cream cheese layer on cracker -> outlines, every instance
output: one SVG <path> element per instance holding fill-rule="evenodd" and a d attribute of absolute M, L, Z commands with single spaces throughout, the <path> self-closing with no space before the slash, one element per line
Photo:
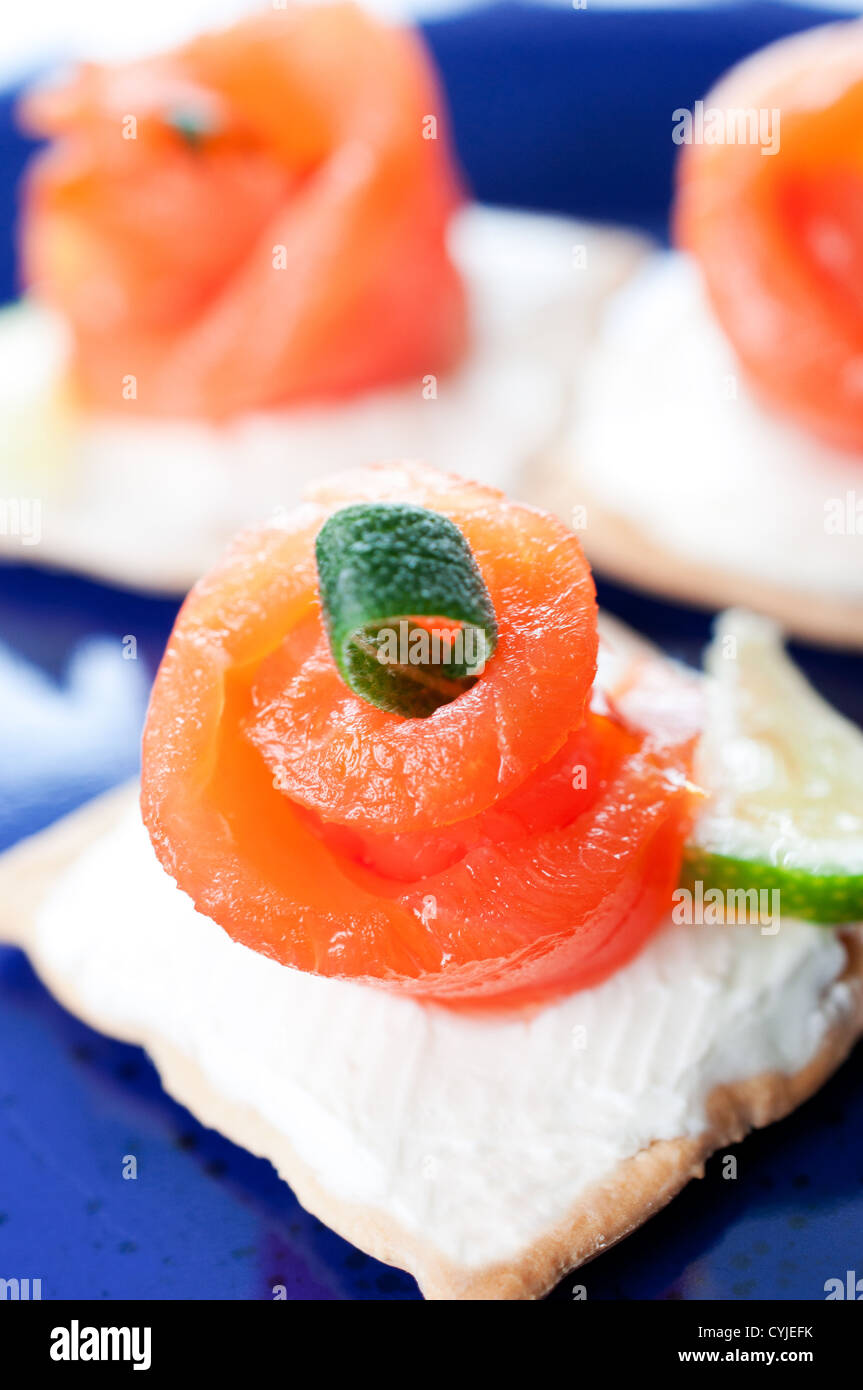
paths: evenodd
<path fill-rule="evenodd" d="M 0 425 L 9 442 L 0 464 L 0 496 L 20 499 L 26 520 L 35 501 L 40 509 L 38 545 L 15 526 L 0 527 L 0 552 L 21 560 L 61 564 L 140 588 L 181 592 L 214 563 L 238 527 L 293 506 L 309 483 L 327 473 L 382 459 L 415 457 L 530 499 L 532 469 L 569 431 L 575 380 L 601 303 L 635 265 L 644 245 L 632 235 L 559 218 L 471 206 L 453 218 L 450 248 L 468 286 L 473 345 L 462 367 L 448 376 L 428 377 L 340 402 L 250 414 L 218 427 L 191 420 L 155 421 L 131 392 L 129 364 L 118 363 L 117 410 L 111 415 L 84 417 L 63 394 L 62 379 L 68 346 L 61 321 L 27 304 L 0 314 Z"/>
<path fill-rule="evenodd" d="M 627 284 L 607 302 L 591 359 L 581 377 L 570 454 L 574 477 L 609 515 L 624 520 L 672 557 L 829 600 L 863 601 L 863 458 L 839 453 L 770 411 L 750 394 L 742 371 L 709 308 L 696 264 L 682 253 L 650 256 Z"/>
<path fill-rule="evenodd" d="M 472 1017 L 366 986 L 299 973 L 236 943 L 193 905 L 161 868 L 135 811 L 74 861 L 43 903 L 31 947 L 46 975 L 64 979 L 79 1011 L 106 1031 L 141 1040 L 158 1038 L 194 1063 L 217 1094 L 253 1110 L 285 1139 L 330 1195 L 376 1212 L 448 1260 L 468 1270 L 517 1259 L 570 1211 L 582 1195 L 655 1140 L 700 1135 L 706 1126 L 706 1103 L 714 1087 L 771 1072 L 796 1073 L 813 1058 L 828 1031 L 853 1005 L 849 986 L 840 980 L 846 952 L 834 932 L 787 920 L 773 933 L 754 926 L 665 925 L 635 960 L 602 984 L 526 1014 Z"/>

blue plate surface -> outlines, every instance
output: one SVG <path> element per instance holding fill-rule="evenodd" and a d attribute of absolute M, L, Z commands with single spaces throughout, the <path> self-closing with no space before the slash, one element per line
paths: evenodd
<path fill-rule="evenodd" d="M 0 1277 L 42 1279 L 43 1297 L 269 1299 L 276 1284 L 292 1299 L 416 1299 L 413 1280 L 358 1253 L 303 1210 L 272 1169 L 201 1126 L 165 1095 L 143 1052 L 96 1035 L 60 1008 L 42 988 L 20 952 L 0 948 Z M 513 5 L 435 22 L 427 30 L 450 93 L 460 154 L 476 189 L 487 198 L 627 220 L 662 231 L 666 215 L 672 155 L 668 111 L 695 99 L 730 61 L 773 36 L 823 20 L 825 11 L 761 3 L 659 14 L 532 11 Z M 591 1299 L 822 1299 L 825 1280 L 861 1267 L 863 1220 L 863 1072 L 859 1050 L 832 1082 L 788 1120 L 749 1139 L 738 1151 L 738 1178 L 727 1182 L 718 1162 L 649 1225 L 579 1273 Z M 175 607 L 61 575 L 10 568 L 0 570 L 0 849 L 134 772 L 146 693 L 174 616 Z M 696 661 L 708 634 L 709 619 L 604 585 L 600 601 L 676 655 Z M 841 708 L 863 723 L 863 659 L 801 650 L 798 654 L 818 686 Z M 7 223 L 24 146 L 11 131 L 8 100 L 0 101 L 0 214 Z M 12 292 L 11 240 L 0 236 L 0 296 Z M 137 1181 L 122 1179 L 127 1155 L 137 1158 Z M 125 660 L 123 638 L 136 637 L 137 660 Z M 552 1297 L 571 1299 L 571 1278 Z"/>

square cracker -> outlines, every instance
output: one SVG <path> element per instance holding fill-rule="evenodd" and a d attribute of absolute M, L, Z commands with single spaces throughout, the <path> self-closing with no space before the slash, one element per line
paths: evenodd
<path fill-rule="evenodd" d="M 145 1047 L 155 1063 L 166 1091 L 190 1110 L 197 1119 L 258 1156 L 267 1158 L 306 1208 L 349 1241 L 376 1258 L 413 1273 L 426 1299 L 488 1300 L 535 1299 L 546 1293 L 567 1273 L 623 1238 L 669 1202 L 691 1178 L 703 1175 L 705 1160 L 716 1150 L 739 1141 L 750 1128 L 764 1126 L 789 1113 L 815 1091 L 842 1062 L 863 1030 L 863 927 L 842 932 L 848 958 L 843 978 L 851 985 L 852 1006 L 830 1029 L 813 1059 L 795 1074 L 771 1073 L 714 1089 L 707 1102 L 707 1126 L 699 1136 L 657 1141 L 621 1163 L 609 1177 L 590 1188 L 560 1222 L 545 1232 L 518 1260 L 482 1268 L 458 1267 L 379 1211 L 343 1201 L 330 1193 L 281 1133 L 253 1108 L 236 1103 L 217 1092 L 198 1064 L 160 1036 L 131 1029 L 121 1040 Z M 38 952 L 33 929 L 40 906 L 56 880 L 83 850 L 111 828 L 138 796 L 134 783 L 104 795 L 0 856 L 0 939 L 25 949 L 41 978 L 65 1007 L 95 1028 L 119 1035 L 79 1005 L 73 979 L 60 976 Z"/>

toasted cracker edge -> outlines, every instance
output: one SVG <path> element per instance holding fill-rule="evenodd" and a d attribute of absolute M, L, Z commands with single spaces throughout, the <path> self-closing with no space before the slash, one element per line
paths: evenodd
<path fill-rule="evenodd" d="M 254 1110 L 224 1097 L 213 1087 L 198 1064 L 156 1034 L 134 1029 L 122 1034 L 79 1006 L 72 981 L 55 974 L 29 939 L 40 905 L 55 880 L 84 848 L 108 830 L 137 797 L 137 784 L 127 784 L 90 803 L 0 857 L 0 938 L 27 951 L 43 982 L 66 1008 L 95 1028 L 147 1049 L 168 1092 L 205 1124 L 247 1150 L 270 1161 L 306 1209 L 369 1255 L 413 1273 L 427 1300 L 527 1300 L 541 1297 L 569 1272 L 616 1243 L 660 1210 L 693 1178 L 703 1175 L 705 1161 L 715 1150 L 737 1142 L 749 1131 L 783 1117 L 816 1091 L 844 1059 L 863 1030 L 863 936 L 858 928 L 843 934 L 849 959 L 844 976 L 852 988 L 852 1008 L 829 1031 L 816 1055 L 803 1069 L 791 1075 L 773 1073 L 713 1089 L 707 1104 L 708 1126 L 700 1136 L 659 1141 L 619 1164 L 614 1174 L 586 1191 L 569 1213 L 516 1259 L 481 1268 L 459 1267 L 380 1211 L 343 1201 L 325 1189 L 281 1133 Z"/>
<path fill-rule="evenodd" d="M 588 489 L 573 462 L 559 454 L 547 458 L 542 474 L 535 479 L 535 502 L 569 522 L 575 505 L 585 507 L 587 522 L 579 536 L 596 575 L 686 606 L 714 609 L 743 605 L 776 619 L 789 634 L 817 645 L 863 649 L 863 603 L 817 595 L 807 590 L 784 587 L 716 565 L 698 563 L 664 546 L 651 533 L 603 506 Z"/>

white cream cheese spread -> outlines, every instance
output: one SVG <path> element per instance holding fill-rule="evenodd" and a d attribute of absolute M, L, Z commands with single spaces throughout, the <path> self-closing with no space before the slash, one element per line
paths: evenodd
<path fill-rule="evenodd" d="M 749 394 L 742 372 L 707 303 L 695 262 L 681 253 L 655 254 L 606 306 L 592 358 L 581 377 L 573 447 L 574 466 L 587 491 L 604 508 L 632 524 L 680 559 L 704 563 L 788 588 L 848 600 L 863 599 L 863 458 L 839 453 L 768 411 Z"/>
<path fill-rule="evenodd" d="M 475 1268 L 515 1257 L 566 1214 L 590 1185 L 612 1173 L 618 1163 L 656 1140 L 698 1134 L 705 1125 L 705 1102 L 713 1086 L 776 1070 L 794 1073 L 814 1055 L 830 1024 L 850 1003 L 848 987 L 840 981 L 845 950 L 833 932 L 789 920 L 772 936 L 753 926 L 665 926 L 635 960 L 602 984 L 523 1017 L 469 1017 L 360 985 L 301 974 L 237 944 L 193 906 L 160 867 L 136 812 L 89 848 L 58 881 L 42 909 L 33 946 L 37 958 L 72 983 L 82 1012 L 126 1036 L 157 1034 L 194 1061 L 221 1095 L 252 1107 L 283 1135 L 331 1194 L 381 1212 L 452 1261 Z"/>
<path fill-rule="evenodd" d="M 384 459 L 414 457 L 521 495 L 529 491 L 529 469 L 568 429 L 574 381 L 599 304 L 635 263 L 641 247 L 636 237 L 556 218 L 470 206 L 453 219 L 450 248 L 468 289 L 473 337 L 467 361 L 454 373 L 364 394 L 348 402 L 260 412 L 217 427 L 194 421 L 154 421 L 119 394 L 115 416 L 82 416 L 58 399 L 67 349 L 63 325 L 44 310 L 25 305 L 0 315 L 0 429 L 7 437 L 0 466 L 0 495 L 42 499 L 41 543 L 28 553 L 15 535 L 0 535 L 0 550 L 15 550 L 17 559 L 51 560 L 144 588 L 182 590 L 213 563 L 237 527 L 293 505 L 309 482 L 326 473 Z"/>

